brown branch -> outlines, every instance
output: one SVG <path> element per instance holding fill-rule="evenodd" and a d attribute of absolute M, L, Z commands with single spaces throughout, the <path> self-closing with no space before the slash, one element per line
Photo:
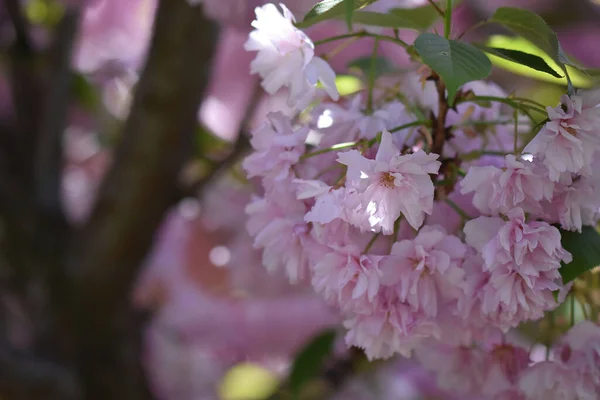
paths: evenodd
<path fill-rule="evenodd" d="M 22 52 L 27 52 L 31 51 L 32 45 L 28 29 L 27 22 L 22 12 L 22 3 L 18 0 L 5 0 L 5 6 L 6 10 L 13 25 L 15 33 L 16 44 Z"/>
<path fill-rule="evenodd" d="M 44 360 L 37 359 L 28 354 L 11 350 L 6 343 L 0 343 L 0 398 L 8 400 L 27 400 L 34 399 L 57 400 L 72 400 L 80 398 L 80 390 L 75 377 L 71 371 L 57 364 Z"/>
<path fill-rule="evenodd" d="M 130 290 L 141 263 L 152 243 L 154 234 L 171 202 L 177 176 L 190 151 L 197 120 L 197 110 L 208 83 L 211 63 L 217 40 L 216 25 L 203 16 L 201 7 L 193 7 L 183 0 L 162 0 L 159 4 L 154 23 L 154 31 L 147 61 L 136 90 L 130 114 L 124 126 L 121 142 L 117 147 L 114 164 L 102 184 L 90 219 L 74 241 L 67 267 L 73 288 L 65 303 L 71 302 L 72 314 L 70 319 L 75 335 L 75 353 L 87 399 L 135 400 L 149 397 L 139 365 L 139 324 L 132 321 L 128 303 Z"/>
<path fill-rule="evenodd" d="M 433 134 L 433 138 L 431 152 L 437 154 L 442 155 L 444 144 L 447 138 L 446 119 L 449 109 L 448 100 L 446 96 L 446 88 L 444 83 L 437 74 L 433 73 L 431 78 L 434 80 L 438 95 L 438 110 L 437 117 L 432 120 Z"/>
<path fill-rule="evenodd" d="M 79 21 L 79 12 L 69 7 L 61 20 L 55 33 L 54 44 L 50 51 L 47 70 L 45 78 L 46 88 L 40 127 L 36 143 L 34 166 L 35 194 L 37 209 L 47 215 L 64 223 L 64 215 L 60 195 L 63 160 L 62 155 L 62 141 L 70 103 L 71 63 L 73 45 Z"/>

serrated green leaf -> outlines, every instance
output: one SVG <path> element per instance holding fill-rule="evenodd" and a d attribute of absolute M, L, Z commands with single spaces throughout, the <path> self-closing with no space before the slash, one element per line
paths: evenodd
<path fill-rule="evenodd" d="M 474 46 L 487 53 L 524 66 L 549 74 L 557 78 L 563 78 L 563 76 L 559 74 L 547 64 L 544 59 L 536 55 L 517 50 L 500 48 L 490 47 L 484 45 L 473 43 Z"/>
<path fill-rule="evenodd" d="M 561 275 L 565 284 L 573 280 L 585 272 L 590 270 L 600 265 L 600 235 L 597 230 L 592 227 L 587 226 L 583 228 L 581 233 L 561 230 L 561 241 L 564 248 L 572 254 L 573 260 L 570 264 L 563 264 L 560 270 Z"/>
<path fill-rule="evenodd" d="M 311 26 L 319 22 L 342 16 L 346 14 L 346 5 L 344 4 L 346 0 L 323 0 L 318 3 L 307 13 L 302 21 L 296 24 L 297 27 L 304 28 Z M 353 0 L 354 5 L 353 10 L 358 10 L 370 4 L 374 3 L 379 0 Z"/>
<path fill-rule="evenodd" d="M 327 330 L 314 338 L 298 353 L 292 365 L 289 377 L 289 387 L 293 394 L 298 394 L 303 386 L 317 375 L 322 367 L 323 363 L 326 358 L 332 351 L 336 333 L 332 330 Z"/>
<path fill-rule="evenodd" d="M 434 24 L 440 17 L 440 16 L 432 5 L 428 5 L 420 7 L 412 8 L 399 8 L 391 9 L 389 13 L 407 20 L 411 21 L 414 27 L 415 25 L 420 30 L 425 30 Z"/>
<path fill-rule="evenodd" d="M 351 33 L 353 30 L 352 26 L 353 24 L 354 4 L 354 0 L 344 0 L 345 10 L 345 16 L 348 29 Z"/>
<path fill-rule="evenodd" d="M 518 8 L 502 7 L 496 10 L 490 21 L 500 24 L 504 26 L 516 34 L 521 36 L 535 45 L 550 56 L 553 60 L 559 64 L 563 64 L 558 38 L 556 34 L 540 16 L 530 11 Z"/>
<path fill-rule="evenodd" d="M 491 73 L 491 63 L 488 57 L 480 50 L 468 44 L 452 40 L 449 40 L 437 35 L 429 33 L 423 33 L 415 41 L 414 46 L 417 52 L 425 64 L 432 68 L 442 79 L 446 85 L 449 102 L 452 104 L 457 91 L 459 87 L 468 82 L 486 78 Z"/>
<path fill-rule="evenodd" d="M 375 76 L 376 77 L 398 71 L 392 62 L 388 59 L 384 57 L 375 57 L 375 59 L 367 56 L 356 59 L 348 63 L 347 67 L 349 70 L 356 69 L 360 70 L 362 75 L 367 76 L 370 72 L 373 67 Z"/>

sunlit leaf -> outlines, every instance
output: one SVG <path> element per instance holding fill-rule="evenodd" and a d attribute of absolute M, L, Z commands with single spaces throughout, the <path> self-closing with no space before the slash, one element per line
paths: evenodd
<path fill-rule="evenodd" d="M 554 61 L 543 51 L 522 37 L 512 37 L 501 35 L 494 35 L 489 38 L 485 45 L 492 47 L 516 50 L 539 56 L 555 71 L 560 71 L 561 69 L 558 64 Z M 567 81 L 565 77 L 561 78 L 557 78 L 543 72 L 537 71 L 525 66 L 517 64 L 496 56 L 490 55 L 489 57 L 494 65 L 501 68 L 516 74 L 530 78 L 562 85 L 566 85 Z M 594 85 L 594 79 L 572 67 L 567 65 L 566 68 L 574 85 L 581 88 L 588 88 Z"/>
<path fill-rule="evenodd" d="M 538 15 L 530 11 L 524 9 L 507 7 L 500 7 L 496 11 L 489 21 L 500 24 L 529 41 L 550 56 L 551 59 L 558 63 L 563 63 L 559 51 L 559 42 L 555 33 L 543 19 Z"/>
<path fill-rule="evenodd" d="M 414 44 L 415 49 L 425 64 L 432 68 L 442 79 L 446 85 L 448 93 L 449 102 L 453 103 L 455 95 L 460 86 L 468 82 L 486 78 L 491 73 L 491 63 L 487 56 L 480 50 L 468 44 L 452 40 L 448 40 L 438 35 L 428 33 L 424 33 L 417 38 Z"/>
<path fill-rule="evenodd" d="M 532 54 L 524 52 L 519 50 L 499 48 L 485 46 L 473 43 L 473 45 L 489 54 L 499 57 L 517 64 L 525 66 L 551 75 L 557 78 L 562 78 L 563 76 L 559 74 L 549 66 L 547 62 L 542 57 Z"/>

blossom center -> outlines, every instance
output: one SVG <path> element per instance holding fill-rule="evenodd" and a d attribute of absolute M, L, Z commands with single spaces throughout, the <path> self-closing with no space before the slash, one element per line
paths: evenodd
<path fill-rule="evenodd" d="M 395 182 L 395 177 L 391 174 L 386 172 L 381 174 L 380 179 L 380 184 L 385 187 L 387 188 L 391 188 L 395 187 L 394 180 Z"/>

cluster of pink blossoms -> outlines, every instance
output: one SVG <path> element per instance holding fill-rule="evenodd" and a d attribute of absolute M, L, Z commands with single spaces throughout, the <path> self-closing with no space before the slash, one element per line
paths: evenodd
<path fill-rule="evenodd" d="M 572 255 L 562 247 L 560 229 L 580 231 L 584 225 L 596 225 L 600 208 L 599 158 L 600 99 L 594 92 L 562 97 L 560 106 L 548 109 L 548 121 L 528 144 L 522 142 L 523 132 L 532 128 L 499 103 L 481 104 L 465 95 L 447 115 L 446 126 L 452 133 L 443 144 L 441 154 L 431 153 L 432 139 L 427 120 L 420 120 L 418 115 L 439 114 L 435 87 L 416 84 L 419 77 L 409 74 L 397 82 L 404 96 L 395 96 L 375 84 L 366 100 L 361 94 L 329 104 L 316 86 L 318 80 L 332 100 L 339 100 L 333 72 L 323 59 L 314 57 L 314 45 L 307 36 L 293 25 L 293 15 L 282 5 L 283 14 L 272 3 L 256 9 L 257 19 L 245 49 L 258 52 L 251 71 L 261 76 L 263 86 L 270 95 L 285 87 L 289 89 L 288 105 L 296 107 L 298 114 L 295 118 L 272 112 L 263 126 L 253 132 L 251 143 L 255 151 L 243 163 L 249 178 L 255 178 L 259 195 L 247 206 L 248 228 L 255 248 L 262 250 L 264 266 L 271 271 L 285 271 L 291 282 L 308 284 L 344 317 L 347 344 L 363 348 L 369 359 L 386 358 L 399 354 L 409 357 L 415 349 L 424 365 L 439 373 L 442 383 L 495 399 L 595 399 L 600 397 L 599 365 L 600 327 L 590 323 L 577 324 L 556 349 L 554 358 L 534 363 L 525 349 L 492 340 L 527 321 L 538 320 L 564 300 L 570 287 L 564 285 L 558 268 L 572 261 Z M 507 97 L 500 87 L 483 82 L 472 82 L 462 87 L 462 92 L 482 96 Z"/>

